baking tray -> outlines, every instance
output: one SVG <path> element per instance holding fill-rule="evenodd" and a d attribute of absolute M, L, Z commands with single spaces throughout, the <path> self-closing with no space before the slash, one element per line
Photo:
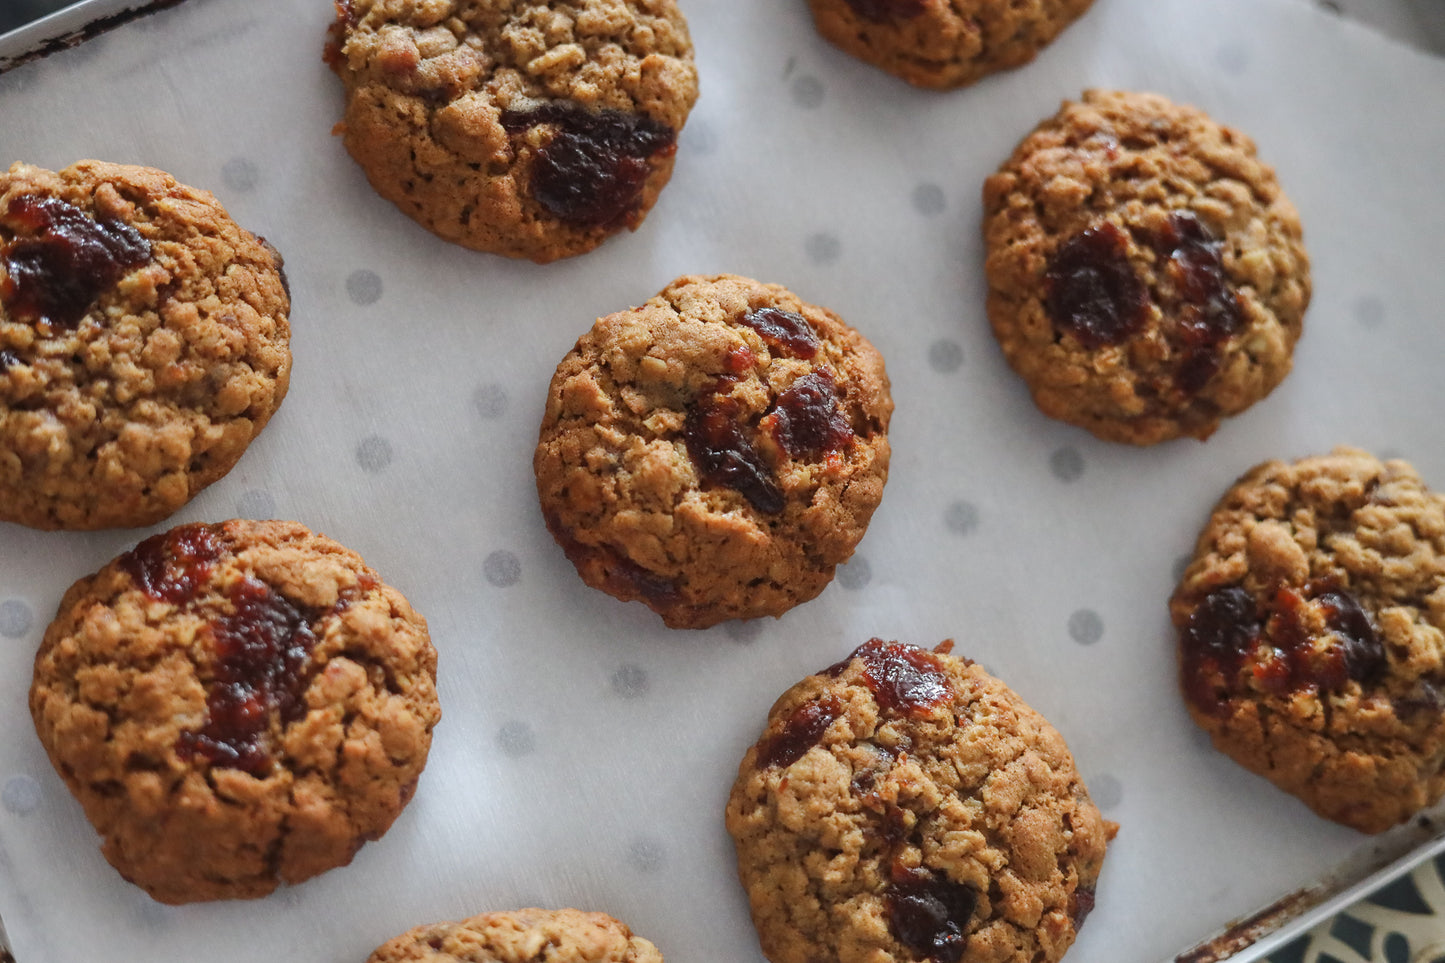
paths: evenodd
<path fill-rule="evenodd" d="M 319 58 L 331 6 L 322 0 L 192 1 L 133 20 L 134 3 L 94 0 L 0 39 L 0 64 L 47 45 L 55 52 L 0 75 L 0 155 L 56 168 L 86 156 L 154 165 L 218 194 L 236 218 L 283 250 L 292 284 L 295 369 L 288 401 L 234 471 L 164 525 L 237 516 L 295 518 L 357 550 L 428 617 L 440 656 L 441 724 L 416 798 L 384 839 L 365 847 L 350 866 L 260 901 L 164 908 L 117 878 L 34 737 L 25 708 L 31 657 L 64 589 L 148 532 L 44 533 L 0 525 L 0 913 L 20 963 L 162 959 L 358 961 L 387 937 L 422 922 L 526 905 L 572 905 L 616 914 L 660 946 L 671 962 L 759 958 L 720 814 L 738 761 L 778 693 L 874 634 L 932 645 L 945 637 L 1000 676 L 1063 731 L 1098 802 L 1122 827 L 1071 962 L 1167 959 L 1224 930 L 1225 936 L 1192 957 L 1250 960 L 1441 847 L 1438 812 L 1372 840 L 1327 822 L 1211 750 L 1177 699 L 1166 597 L 1211 503 L 1250 464 L 1352 444 L 1411 459 L 1435 488 L 1445 486 L 1445 381 L 1437 376 L 1445 206 L 1431 159 L 1445 155 L 1445 64 L 1289 0 L 1103 0 L 1031 66 L 946 95 L 913 90 L 841 55 L 815 36 L 802 2 L 683 0 L 698 52 L 702 97 L 681 139 L 675 178 L 641 229 L 583 257 L 543 267 L 468 252 L 436 240 L 375 196 L 330 131 L 342 111 L 342 92 Z M 779 282 L 845 316 L 883 351 L 895 389 L 893 475 L 859 553 L 822 597 L 777 620 L 673 633 L 647 611 L 585 589 L 543 529 L 529 469 L 550 371 L 596 316 L 642 302 L 678 274 L 721 270 Z M 1303 215 L 1317 289 L 1292 375 L 1274 394 L 1210 438 L 1139 450 L 1106 444 L 1039 415 L 993 345 L 984 317 L 978 194 L 983 179 L 1036 122 L 1088 85 L 1158 90 L 1252 133 Z M 98 20 L 114 27 L 70 48 L 64 39 Z"/>

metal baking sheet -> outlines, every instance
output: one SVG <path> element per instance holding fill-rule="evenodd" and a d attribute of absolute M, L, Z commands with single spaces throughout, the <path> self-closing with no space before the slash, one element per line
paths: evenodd
<path fill-rule="evenodd" d="M 428 617 L 441 658 L 442 722 L 416 798 L 388 835 L 344 868 L 261 901 L 164 908 L 117 878 L 34 737 L 25 707 L 32 655 L 64 589 L 148 533 L 0 533 L 0 913 L 20 963 L 162 959 L 358 961 L 387 937 L 422 922 L 532 904 L 607 910 L 656 942 L 671 961 L 759 958 L 720 814 L 738 761 L 779 692 L 875 634 L 932 645 L 945 637 L 1003 678 L 1062 730 L 1105 814 L 1121 823 L 1091 915 L 1070 961 L 1166 960 L 1223 931 L 1216 953 L 1251 960 L 1370 884 L 1441 847 L 1435 820 L 1370 839 L 1327 823 L 1210 749 L 1177 700 L 1166 597 L 1212 501 L 1252 463 L 1352 444 L 1411 459 L 1435 488 L 1445 487 L 1438 307 L 1445 302 L 1445 202 L 1432 159 L 1445 155 L 1445 64 L 1291 0 L 1102 0 L 1033 65 L 958 92 L 915 91 L 841 55 L 815 36 L 802 2 L 682 0 L 697 48 L 703 95 L 681 139 L 675 178 L 641 229 L 581 258 L 540 268 L 466 251 L 436 240 L 375 196 L 332 134 L 343 96 L 319 57 L 332 6 L 322 0 L 190 0 L 0 74 L 0 156 L 59 168 L 83 156 L 154 165 L 217 193 L 235 216 L 284 251 L 292 284 L 295 369 L 288 401 L 234 471 L 167 523 L 261 515 L 294 518 L 355 548 Z M 858 555 L 820 598 L 775 621 L 672 633 L 648 612 L 585 589 L 543 529 L 530 475 L 531 450 L 551 369 L 596 316 L 641 302 L 678 274 L 725 270 L 780 282 L 849 319 L 884 352 L 897 400 L 892 479 Z M 1303 215 L 1316 289 L 1292 376 L 1272 396 L 1209 439 L 1138 450 L 1109 445 L 1039 415 L 993 345 L 984 317 L 978 194 L 983 180 L 1037 121 L 1089 85 L 1158 90 L 1251 133 Z M 136 5 L 93 0 L 0 40 L 0 64 Z M 1226 932 L 1235 925 L 1264 937 L 1248 950 Z"/>

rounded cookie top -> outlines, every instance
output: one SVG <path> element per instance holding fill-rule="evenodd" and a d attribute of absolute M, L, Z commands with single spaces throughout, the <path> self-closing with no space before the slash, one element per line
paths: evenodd
<path fill-rule="evenodd" d="M 725 814 L 764 954 L 774 963 L 886 963 L 892 961 L 1051 963 L 1064 955 L 1090 909 L 1108 840 L 1118 827 L 1104 820 L 1090 799 L 1061 735 L 1012 691 L 969 660 L 912 646 L 873 638 L 840 663 L 793 686 L 773 705 L 763 736 L 743 757 Z"/>
<path fill-rule="evenodd" d="M 426 760 L 439 709 L 435 689 L 436 656 L 422 618 L 351 551 L 293 522 L 236 520 L 218 524 L 187 524 L 147 539 L 68 591 L 36 657 L 29 704 L 41 743 L 103 840 L 102 852 L 124 877 L 166 903 L 260 896 L 348 862 L 365 841 L 380 838 L 410 798 Z"/>
<path fill-rule="evenodd" d="M 1183 696 L 1192 718 L 1212 736 L 1215 747 L 1304 801 L 1319 815 L 1369 833 L 1384 831 L 1445 794 L 1445 547 L 1445 495 L 1430 492 L 1407 462 L 1382 462 L 1362 451 L 1340 447 L 1328 456 L 1262 463 L 1243 476 L 1216 505 L 1169 606 L 1178 641 Z"/>
<path fill-rule="evenodd" d="M 821 35 L 847 53 L 920 87 L 941 89 L 970 84 L 991 73 L 1025 64 L 1092 5 L 1093 0 L 809 0 L 815 24 Z"/>
<path fill-rule="evenodd" d="M 662 956 L 651 942 L 633 935 L 626 925 L 606 914 L 569 909 L 549 910 L 531 908 L 514 911 L 481 914 L 461 921 L 422 925 L 396 937 L 375 950 L 366 963 L 573 963 L 662 963 Z"/>
<path fill-rule="evenodd" d="M 671 174 L 677 137 L 696 98 L 697 80 L 686 23 L 674 0 L 567 0 L 539 3 L 492 0 L 339 0 L 326 58 L 347 89 L 343 141 L 377 192 L 441 238 L 474 249 L 545 262 L 590 251 L 616 231 L 639 226 Z"/>
<path fill-rule="evenodd" d="M 534 464 L 545 522 L 586 583 L 624 600 L 641 600 L 673 627 L 702 628 L 727 619 L 778 615 L 820 593 L 856 546 L 882 496 L 889 460 L 887 429 L 893 406 L 882 358 L 865 339 L 830 311 L 803 301 L 783 287 L 729 275 L 680 277 L 644 305 L 601 318 L 559 365 L 550 388 Z"/>
<path fill-rule="evenodd" d="M 1152 94 L 1090 91 L 1029 134 L 983 189 L 989 319 L 1008 363 L 1023 377 L 1041 411 L 1112 441 L 1151 444 L 1183 435 L 1206 439 L 1224 417 L 1239 413 L 1270 392 L 1287 375 L 1312 287 L 1298 216 L 1248 138 L 1193 109 Z"/>
<path fill-rule="evenodd" d="M 0 174 L 0 519 L 49 530 L 147 526 L 165 518 L 230 470 L 285 397 L 290 378 L 289 299 L 280 256 L 268 243 L 239 227 L 210 193 L 183 185 L 156 169 L 83 160 L 57 173 L 21 163 Z"/>

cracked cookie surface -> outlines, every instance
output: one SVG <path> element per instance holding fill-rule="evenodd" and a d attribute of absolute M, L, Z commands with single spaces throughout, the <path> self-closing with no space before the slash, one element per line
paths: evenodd
<path fill-rule="evenodd" d="M 531 908 L 512 911 L 481 914 L 461 921 L 422 925 L 394 938 L 377 949 L 366 963 L 662 963 L 662 956 L 651 942 L 634 935 L 626 925 L 606 914 L 569 909 L 549 910 Z"/>
<path fill-rule="evenodd" d="M 1328 456 L 1263 463 L 1244 475 L 1216 505 L 1169 607 L 1178 632 L 1182 692 L 1192 718 L 1210 735 L 1216 748 L 1305 802 L 1321 816 L 1372 834 L 1389 828 L 1445 795 L 1445 496 L 1429 491 L 1409 464 L 1398 460 L 1382 462 L 1364 451 L 1340 447 Z"/>
<path fill-rule="evenodd" d="M 69 589 L 37 655 L 30 695 L 31 716 L 49 757 L 103 840 L 102 852 L 121 875 L 166 903 L 264 896 L 282 882 L 295 883 L 349 862 L 363 843 L 384 834 L 414 792 L 440 715 L 435 688 L 436 657 L 423 618 L 353 552 L 293 522 L 233 522 L 184 525 L 148 539 Z"/>
<path fill-rule="evenodd" d="M 1093 0 L 809 0 L 818 33 L 847 53 L 919 87 L 942 89 L 970 84 L 991 73 L 1025 64 L 1092 5 Z"/>
<path fill-rule="evenodd" d="M 671 175 L 678 135 L 697 96 L 697 78 L 686 21 L 673 0 L 564 0 L 539 4 L 503 0 L 339 0 L 325 58 L 347 87 L 347 105 L 341 129 L 346 147 L 378 193 L 439 237 L 470 248 L 542 262 L 585 253 L 619 230 L 638 228 Z"/>
<path fill-rule="evenodd" d="M 586 583 L 624 600 L 641 600 L 673 627 L 702 628 L 727 619 L 777 615 L 819 594 L 858 544 L 882 496 L 889 460 L 887 429 L 893 406 L 882 358 L 865 338 L 830 311 L 803 301 L 783 287 L 732 275 L 680 277 L 644 305 L 602 317 L 560 364 L 553 378 L 533 465 L 546 524 Z"/>
<path fill-rule="evenodd" d="M 983 185 L 988 317 L 1006 360 L 1028 385 L 1039 408 L 1050 416 L 1082 427 L 1106 440 L 1146 445 L 1182 436 L 1206 439 L 1225 417 L 1238 414 L 1271 392 L 1288 373 L 1312 288 L 1299 217 L 1249 138 L 1198 111 L 1153 94 L 1091 90 L 1039 126 Z"/>
<path fill-rule="evenodd" d="M 57 173 L 21 163 L 0 174 L 0 519 L 43 529 L 88 529 L 147 526 L 165 518 L 231 469 L 283 400 L 290 380 L 289 299 L 280 256 L 268 243 L 239 227 L 210 193 L 177 183 L 168 173 L 142 167 L 83 160 Z"/>
<path fill-rule="evenodd" d="M 761 739 L 743 757 L 725 814 L 763 951 L 773 963 L 873 963 L 932 960 L 942 963 L 1041 963 L 1061 958 L 1090 910 L 1108 839 L 1117 831 L 1094 807 L 1059 732 L 1001 682 L 970 661 L 947 653 L 949 642 L 933 651 L 873 638 L 841 662 L 794 685 L 774 703 Z"/>

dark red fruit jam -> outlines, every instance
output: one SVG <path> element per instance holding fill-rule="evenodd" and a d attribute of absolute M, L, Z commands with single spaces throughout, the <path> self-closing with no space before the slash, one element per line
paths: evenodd
<path fill-rule="evenodd" d="M 182 605 L 190 601 L 209 576 L 214 563 L 224 553 L 216 526 L 196 523 L 178 527 L 168 532 L 151 536 L 120 557 L 119 563 L 144 593 L 157 600 Z"/>
<path fill-rule="evenodd" d="M 953 690 L 942 663 L 934 654 L 916 646 L 874 638 L 860 646 L 844 660 L 826 669 L 823 674 L 837 677 L 856 659 L 862 659 L 864 679 L 880 708 L 886 711 L 902 711 L 921 714 L 953 697 Z"/>
<path fill-rule="evenodd" d="M 270 717 L 274 711 L 284 723 L 294 722 L 304 714 L 305 673 L 316 639 L 311 624 L 319 615 L 294 604 L 257 579 L 245 578 L 236 583 L 228 593 L 234 611 L 213 621 L 209 628 L 215 655 L 214 678 L 207 691 L 208 720 L 199 732 L 183 734 L 180 744 L 182 755 L 200 756 L 215 766 L 240 769 L 258 777 L 267 774 L 272 764 L 266 742 Z"/>
<path fill-rule="evenodd" d="M 96 220 L 63 199 L 51 197 L 21 196 L 11 199 L 6 210 L 6 224 L 29 233 L 12 241 L 3 252 L 8 276 L 0 287 L 0 296 L 15 320 L 67 329 L 76 327 L 104 291 L 116 284 L 127 270 L 145 263 L 151 256 L 151 246 L 134 228 L 115 220 Z"/>
<path fill-rule="evenodd" d="M 748 312 L 739 318 L 740 322 L 756 331 L 770 347 L 787 356 L 811 360 L 815 356 L 819 347 L 819 341 L 815 332 L 807 320 L 802 315 L 771 307 L 765 307 Z"/>
<path fill-rule="evenodd" d="M 905 869 L 895 865 L 885 898 L 890 929 L 901 944 L 921 956 L 945 963 L 956 963 L 961 958 L 967 942 L 965 931 L 975 911 L 978 896 L 971 887 L 936 878 L 926 871 Z"/>
<path fill-rule="evenodd" d="M 919 16 L 925 11 L 925 0 L 847 0 L 850 7 L 861 17 L 870 21 L 880 23 L 898 19 L 906 19 Z"/>
<path fill-rule="evenodd" d="M 1081 928 L 1084 922 L 1094 908 L 1096 903 L 1095 890 L 1081 885 L 1071 896 L 1070 902 L 1072 923 L 1076 932 Z"/>
<path fill-rule="evenodd" d="M 1122 342 L 1135 333 L 1146 320 L 1149 297 L 1147 288 L 1137 275 L 1127 257 L 1128 239 L 1124 231 L 1108 221 L 1087 228 L 1061 245 L 1049 264 L 1045 276 L 1046 309 L 1056 329 L 1071 335 L 1085 348 L 1090 350 Z"/>
<path fill-rule="evenodd" d="M 831 373 L 824 369 L 803 375 L 778 397 L 772 427 L 773 437 L 781 448 L 794 458 L 817 459 L 830 452 L 842 450 L 853 441 L 854 435 L 847 419 L 839 409 L 839 396 L 836 383 Z"/>
<path fill-rule="evenodd" d="M 758 768 L 785 767 L 792 765 L 818 743 L 831 724 L 842 712 L 841 706 L 835 698 L 830 697 L 805 703 L 792 713 L 781 732 L 767 740 L 760 749 L 756 764 Z"/>
<path fill-rule="evenodd" d="M 539 152 L 531 174 L 530 193 L 546 210 L 565 222 L 584 228 L 600 227 L 610 229 L 625 225 L 635 213 L 638 196 L 651 170 L 649 159 L 676 147 L 673 129 L 648 117 L 612 110 L 590 111 L 576 104 L 553 102 L 526 111 L 508 110 L 501 114 L 502 127 L 514 134 L 539 125 L 557 126 L 557 132 Z"/>
<path fill-rule="evenodd" d="M 771 472 L 746 435 L 739 420 L 742 410 L 739 402 L 723 393 L 735 380 L 727 377 L 718 380 L 710 392 L 704 393 L 688 411 L 684 429 L 684 438 L 689 454 L 697 466 L 704 483 L 733 489 L 741 493 L 755 509 L 770 514 L 781 512 L 784 506 L 783 494 L 771 477 Z"/>
<path fill-rule="evenodd" d="M 7 350 L 0 350 L 0 373 L 3 373 L 13 367 L 19 366 L 21 362 L 18 356 Z"/>
<path fill-rule="evenodd" d="M 1217 346 L 1242 329 L 1244 321 L 1238 295 L 1228 284 L 1222 258 L 1222 245 L 1195 215 L 1186 210 L 1171 214 L 1166 228 L 1154 237 L 1155 249 L 1165 261 L 1165 273 L 1172 283 L 1183 345 L 1183 353 L 1175 382 L 1187 393 L 1192 394 L 1202 389 L 1218 370 L 1220 362 Z"/>

